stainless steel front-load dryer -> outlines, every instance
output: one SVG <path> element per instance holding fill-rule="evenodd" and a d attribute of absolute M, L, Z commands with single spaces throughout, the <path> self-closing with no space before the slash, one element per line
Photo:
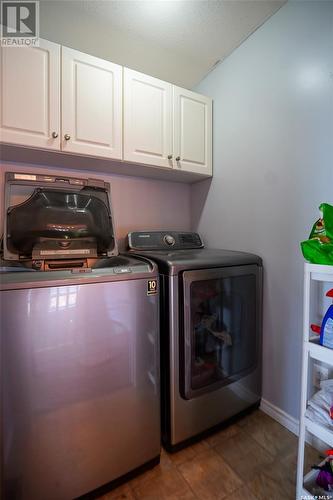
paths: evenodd
<path fill-rule="evenodd" d="M 160 276 L 161 318 L 160 338 L 161 350 L 162 440 L 168 450 L 173 451 L 209 430 L 216 428 L 241 412 L 259 404 L 261 396 L 261 355 L 262 333 L 261 329 L 262 303 L 262 262 L 259 256 L 241 252 L 205 249 L 199 235 L 195 233 L 163 232 L 135 232 L 128 234 L 130 252 L 148 257 L 158 264 Z"/>

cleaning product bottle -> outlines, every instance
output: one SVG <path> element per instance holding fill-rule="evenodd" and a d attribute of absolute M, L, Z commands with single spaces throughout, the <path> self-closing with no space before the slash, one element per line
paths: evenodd
<path fill-rule="evenodd" d="M 325 315 L 321 326 L 320 333 L 320 344 L 329 348 L 333 348 L 333 303 L 328 309 Z M 333 298 L 333 289 L 332 289 L 328 292 L 327 292 L 326 296 Z"/>

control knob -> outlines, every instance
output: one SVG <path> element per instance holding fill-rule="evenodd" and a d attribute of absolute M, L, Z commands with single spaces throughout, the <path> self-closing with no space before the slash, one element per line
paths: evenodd
<path fill-rule="evenodd" d="M 175 243 L 175 238 L 171 235 L 165 235 L 164 238 L 164 242 L 169 246 L 173 246 Z"/>

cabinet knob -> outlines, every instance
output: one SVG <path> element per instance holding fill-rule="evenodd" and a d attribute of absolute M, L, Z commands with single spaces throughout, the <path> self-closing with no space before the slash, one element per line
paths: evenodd
<path fill-rule="evenodd" d="M 177 162 L 180 161 L 181 157 L 180 159 L 180 156 L 177 156 L 176 159 Z"/>
<path fill-rule="evenodd" d="M 70 140 L 70 135 L 69 134 L 65 134 L 64 137 L 64 138 L 66 141 Z"/>
<path fill-rule="evenodd" d="M 170 154 L 167 156 L 168 160 L 171 160 L 173 156 Z"/>
<path fill-rule="evenodd" d="M 54 131 L 53 133 L 52 131 L 52 138 L 56 139 L 58 137 L 58 133 Z"/>

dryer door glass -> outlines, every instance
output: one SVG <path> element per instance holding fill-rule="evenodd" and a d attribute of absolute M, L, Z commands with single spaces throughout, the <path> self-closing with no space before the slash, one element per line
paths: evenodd
<path fill-rule="evenodd" d="M 189 399 L 233 382 L 254 370 L 257 364 L 259 348 L 259 335 L 260 321 L 259 317 L 260 301 L 258 266 L 240 266 L 240 267 L 211 270 L 183 272 L 184 300 L 185 311 L 182 343 L 184 364 L 181 379 L 183 383 L 182 394 L 184 398 Z"/>

